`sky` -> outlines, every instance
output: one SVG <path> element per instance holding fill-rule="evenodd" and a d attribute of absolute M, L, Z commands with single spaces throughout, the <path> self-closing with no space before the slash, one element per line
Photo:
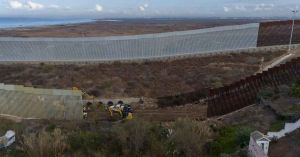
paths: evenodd
<path fill-rule="evenodd" d="M 144 17 L 214 17 L 291 17 L 291 10 L 300 10 L 300 0 L 0 0 L 0 17 L 24 17 L 47 18 L 45 17 L 54 18 L 128 18 L 135 17 L 139 18 Z M 296 16 L 300 18 L 300 13 Z"/>

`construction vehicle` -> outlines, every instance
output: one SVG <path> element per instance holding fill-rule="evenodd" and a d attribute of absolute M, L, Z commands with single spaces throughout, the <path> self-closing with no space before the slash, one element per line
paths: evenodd
<path fill-rule="evenodd" d="M 119 100 L 117 104 L 115 104 L 111 101 L 108 102 L 107 105 L 103 104 L 100 100 L 97 105 L 97 108 L 101 109 L 102 107 L 100 106 L 102 106 L 107 110 L 109 111 L 110 117 L 114 117 L 114 113 L 117 113 L 120 118 L 123 119 L 129 120 L 133 119 L 132 109 L 130 105 L 122 103 L 124 102 Z M 90 102 L 88 102 L 83 108 L 83 118 L 87 120 L 88 112 L 90 110 L 90 106 L 93 104 Z M 94 102 L 95 96 L 91 95 L 90 95 L 84 90 L 82 88 L 81 90 L 84 96 L 87 100 L 93 100 Z M 75 87 L 71 88 L 75 91 L 80 89 L 79 88 Z"/>
<path fill-rule="evenodd" d="M 116 104 L 114 105 L 111 101 L 109 102 L 108 103 L 108 111 L 110 112 L 110 116 L 113 117 L 114 117 L 114 113 L 116 113 L 121 117 L 119 118 L 129 120 L 133 119 L 133 116 L 132 111 L 133 113 L 131 106 L 127 104 L 125 104 L 121 101 L 120 101 Z"/>
<path fill-rule="evenodd" d="M 8 130 L 4 136 L 0 137 L 0 149 L 3 148 L 5 148 L 9 146 L 15 142 L 15 137 L 16 139 L 15 134 L 15 132 L 11 130 Z"/>

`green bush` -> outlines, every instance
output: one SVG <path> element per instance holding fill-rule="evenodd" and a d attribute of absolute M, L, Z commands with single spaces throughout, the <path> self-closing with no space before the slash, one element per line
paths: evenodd
<path fill-rule="evenodd" d="M 235 152 L 239 149 L 243 148 L 248 145 L 250 137 L 250 133 L 254 130 L 253 129 L 246 127 L 242 127 L 235 126 L 231 127 L 225 127 L 219 130 L 219 135 L 216 140 L 210 143 L 209 146 L 209 155 L 212 156 L 218 156 L 223 153 L 230 154 Z"/>
<path fill-rule="evenodd" d="M 284 128 L 285 123 L 290 122 L 291 122 L 292 118 L 292 116 L 286 115 L 279 115 L 281 116 L 277 116 L 277 120 L 273 123 L 271 125 L 269 129 L 271 131 L 279 131 Z"/>
<path fill-rule="evenodd" d="M 46 127 L 46 131 L 49 132 L 53 132 L 55 130 L 56 126 L 55 124 L 50 124 Z"/>
<path fill-rule="evenodd" d="M 279 120 L 271 124 L 269 131 L 279 131 L 284 128 L 285 121 Z"/>
<path fill-rule="evenodd" d="M 292 86 L 291 91 L 291 95 L 295 97 L 300 97 L 300 83 L 298 82 Z"/>
<path fill-rule="evenodd" d="M 246 127 L 242 127 L 238 129 L 237 132 L 237 143 L 240 148 L 244 148 L 244 147 L 248 146 L 251 132 L 253 131 L 253 129 Z"/>

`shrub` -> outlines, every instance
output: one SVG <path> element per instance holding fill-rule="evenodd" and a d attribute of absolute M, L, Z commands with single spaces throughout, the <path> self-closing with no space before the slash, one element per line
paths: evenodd
<path fill-rule="evenodd" d="M 219 136 L 217 137 L 215 141 L 211 142 L 209 145 L 209 152 L 210 156 L 218 156 L 222 153 L 224 153 L 228 154 L 236 152 L 238 149 L 243 148 L 248 145 L 250 137 L 250 134 L 253 130 L 251 128 L 245 127 L 232 126 L 230 127 L 225 127 L 219 130 Z"/>
<path fill-rule="evenodd" d="M 254 130 L 253 129 L 246 127 L 242 127 L 238 129 L 237 130 L 237 144 L 238 144 L 240 148 L 244 148 L 244 147 L 248 146 L 250 137 L 250 133 Z"/>
<path fill-rule="evenodd" d="M 285 121 L 279 120 L 271 124 L 270 129 L 268 130 L 273 131 L 279 131 L 284 128 Z"/>
<path fill-rule="evenodd" d="M 200 156 L 204 154 L 203 147 L 207 140 L 210 136 L 211 135 L 211 131 L 209 127 L 202 122 L 198 122 L 193 120 L 185 119 L 178 119 L 174 124 L 172 131 L 173 129 L 173 131 L 168 140 L 169 140 L 168 151 L 168 155 L 174 157 L 182 157 L 180 156 L 189 157 L 196 157 Z"/>
<path fill-rule="evenodd" d="M 23 129 L 24 129 L 24 125 L 21 123 L 17 123 L 10 121 L 12 120 L 6 120 L 8 119 L 1 118 L 0 121 L 1 121 L 0 130 L 0 136 L 3 136 L 6 132 L 8 130 L 14 130 L 17 134 L 21 134 Z"/>
<path fill-rule="evenodd" d="M 65 151 L 67 150 L 68 146 L 66 143 L 66 136 L 63 135 L 60 129 L 56 129 L 51 133 L 50 133 L 43 131 L 37 134 L 35 134 L 23 135 L 21 143 L 21 149 L 29 155 L 27 156 L 34 157 L 59 157 L 64 156 Z"/>
<path fill-rule="evenodd" d="M 246 149 L 244 149 L 238 152 L 239 157 L 248 157 L 248 150 Z"/>
<path fill-rule="evenodd" d="M 143 156 L 164 156 L 165 152 L 164 145 L 165 147 L 164 142 L 166 141 L 167 135 L 167 130 L 163 127 L 160 125 L 147 122 L 137 119 L 135 119 L 113 127 L 112 132 L 112 137 L 115 139 L 112 141 L 115 141 L 119 143 L 121 148 L 121 156 L 134 156 L 138 157 Z"/>
<path fill-rule="evenodd" d="M 3 157 L 28 157 L 28 155 L 22 151 L 18 150 L 14 148 L 8 148 L 4 149 L 1 149 L 0 152 L 0 156 Z"/>
<path fill-rule="evenodd" d="M 49 132 L 53 132 L 55 130 L 56 126 L 55 124 L 50 124 L 46 127 L 46 131 Z"/>
<path fill-rule="evenodd" d="M 272 131 L 279 131 L 284 128 L 285 123 L 287 122 L 291 122 L 293 117 L 288 115 L 279 115 L 278 114 L 277 119 L 274 123 L 272 123 L 269 130 Z"/>
<path fill-rule="evenodd" d="M 292 86 L 291 91 L 291 95 L 295 97 L 300 97 L 300 85 L 299 80 L 297 83 Z"/>
<path fill-rule="evenodd" d="M 68 141 L 70 145 L 70 149 L 73 151 L 77 151 L 79 150 L 86 154 L 87 154 L 90 152 L 100 151 L 103 148 L 105 139 L 106 138 L 105 134 L 101 134 L 96 132 L 80 131 L 82 132 L 75 132 L 71 133 L 68 137 Z"/>
<path fill-rule="evenodd" d="M 147 147 L 146 147 L 148 140 L 147 142 L 147 137 L 150 126 L 148 123 L 138 120 L 133 120 L 120 125 L 113 128 L 113 133 L 120 143 L 122 147 L 122 152 L 125 156 L 129 156 L 130 153 L 133 156 L 140 156 L 145 153 L 144 152 Z"/>

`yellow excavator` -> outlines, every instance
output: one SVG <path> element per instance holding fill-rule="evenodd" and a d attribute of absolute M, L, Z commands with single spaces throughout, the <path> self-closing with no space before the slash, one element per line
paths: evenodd
<path fill-rule="evenodd" d="M 116 104 L 114 105 L 111 101 L 109 102 L 108 103 L 108 111 L 110 112 L 110 116 L 112 117 L 115 115 L 112 113 L 118 113 L 118 114 L 121 118 L 122 119 L 130 120 L 134 118 L 133 117 L 132 111 L 133 113 L 131 106 L 127 104 L 123 104 L 123 103 L 124 102 L 120 101 Z"/>
<path fill-rule="evenodd" d="M 109 112 L 111 117 L 115 116 L 114 115 L 113 113 L 118 113 L 118 114 L 122 120 L 123 119 L 129 120 L 133 119 L 132 109 L 130 105 L 126 104 L 125 104 L 121 101 L 114 105 L 115 104 L 111 101 L 110 100 L 107 104 L 107 109 Z M 86 99 L 95 99 L 95 96 L 91 95 L 90 95 L 85 91 L 81 89 L 81 90 L 83 94 Z M 72 90 L 77 91 L 75 90 L 80 90 L 79 88 L 75 87 L 73 87 Z M 83 115 L 86 116 L 88 115 Z"/>

